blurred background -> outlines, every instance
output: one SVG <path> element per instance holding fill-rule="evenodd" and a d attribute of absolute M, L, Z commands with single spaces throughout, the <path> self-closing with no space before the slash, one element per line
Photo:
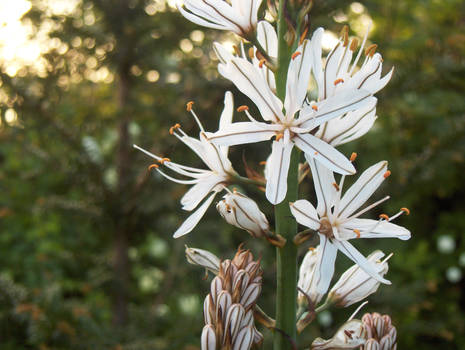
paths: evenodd
<path fill-rule="evenodd" d="M 241 241 L 264 261 L 265 285 L 260 305 L 273 315 L 274 249 L 223 222 L 213 207 L 193 233 L 175 241 L 171 235 L 188 214 L 180 209 L 179 200 L 186 188 L 146 172 L 151 160 L 132 148 L 133 142 L 188 165 L 201 166 L 201 162 L 168 132 L 169 127 L 178 121 L 189 134 L 197 136 L 198 128 L 185 110 L 185 102 L 195 100 L 195 110 L 210 131 L 216 128 L 225 90 L 233 90 L 236 105 L 252 104 L 227 81 L 218 77 L 211 45 L 215 39 L 231 47 L 234 38 L 226 34 L 203 29 L 181 18 L 172 0 L 0 0 L 0 344 L 2 349 L 151 349 L 198 350 L 202 321 L 202 304 L 209 287 L 202 270 L 185 263 L 184 244 L 207 249 L 224 258 L 231 257 Z M 357 168 L 362 169 L 381 159 L 389 160 L 392 175 L 375 196 L 392 195 L 392 199 L 370 214 L 395 213 L 399 207 L 409 207 L 413 215 L 402 217 L 396 222 L 409 228 L 414 235 L 410 241 L 379 240 L 357 244 L 366 255 L 376 248 L 394 252 L 388 275 L 394 285 L 381 287 L 364 310 L 391 314 L 398 331 L 399 349 L 465 349 L 465 329 L 465 162 L 465 3 L 460 0 L 367 0 L 363 2 L 316 0 L 311 16 L 312 28 L 327 27 L 323 44 L 330 49 L 343 25 L 348 23 L 354 36 L 363 36 L 367 23 L 374 21 L 369 40 L 379 45 L 386 71 L 395 65 L 395 74 L 389 85 L 379 93 L 377 124 L 367 136 L 342 148 L 344 152 L 358 151 Z M 316 335 L 330 336 L 356 307 L 346 310 L 332 309 L 324 313 L 300 336 L 299 343 L 308 346 Z M 269 146 L 257 144 L 246 155 L 249 166 L 260 171 L 258 163 L 266 157 Z M 243 148 L 233 148 L 232 161 L 243 175 Z M 350 265 L 346 258 L 338 258 L 338 275 Z M 272 207 L 262 200 L 261 208 L 271 219 Z M 302 186 L 302 196 L 312 197 L 310 186 Z"/>

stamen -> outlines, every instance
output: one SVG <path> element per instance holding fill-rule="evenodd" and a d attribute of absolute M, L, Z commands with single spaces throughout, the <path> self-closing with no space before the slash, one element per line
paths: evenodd
<path fill-rule="evenodd" d="M 304 41 L 309 29 L 309 27 L 307 26 L 301 35 L 299 40 L 299 44 L 300 46 L 303 42 Z"/>
<path fill-rule="evenodd" d="M 373 56 L 375 53 L 378 46 L 377 44 L 373 44 L 369 46 L 365 49 L 365 55 L 369 57 L 373 57 Z"/>
<path fill-rule="evenodd" d="M 365 35 L 362 42 L 361 46 L 349 72 L 350 77 L 351 76 L 355 68 L 356 67 L 367 39 L 371 26 L 371 22 L 367 28 Z"/>
<path fill-rule="evenodd" d="M 410 215 L 410 210 L 408 208 L 404 207 L 403 206 L 400 210 L 404 212 L 405 212 L 406 215 Z"/>
<path fill-rule="evenodd" d="M 350 157 L 350 162 L 354 162 L 358 155 L 356 152 L 353 152 Z"/>
<path fill-rule="evenodd" d="M 337 191 L 340 191 L 340 188 L 338 184 L 334 182 L 333 185 Z"/>
<path fill-rule="evenodd" d="M 316 150 L 314 153 L 315 156 L 319 154 L 318 153 Z"/>
<path fill-rule="evenodd" d="M 164 164 L 164 162 L 171 162 L 171 160 L 170 159 L 165 157 L 165 158 L 160 159 L 159 162 L 160 164 Z"/>
<path fill-rule="evenodd" d="M 260 60 L 266 59 L 265 58 L 261 52 L 257 50 L 256 49 L 255 56 L 256 58 Z"/>
<path fill-rule="evenodd" d="M 335 80 L 334 83 L 335 86 L 341 83 L 344 83 L 344 79 L 340 78 L 339 78 Z"/>
<path fill-rule="evenodd" d="M 152 170 L 154 168 L 159 168 L 159 165 L 157 164 L 152 164 L 148 167 L 148 171 Z"/>
<path fill-rule="evenodd" d="M 390 176 L 391 175 L 391 171 L 388 170 L 384 173 L 383 177 L 386 178 Z"/>
<path fill-rule="evenodd" d="M 344 41 L 343 45 L 344 47 L 348 46 L 348 35 L 349 29 L 348 25 L 344 25 L 343 29 L 341 31 L 340 35 L 341 37 Z"/>
<path fill-rule="evenodd" d="M 354 38 L 351 42 L 350 48 L 349 49 L 353 52 L 355 52 L 358 46 L 358 39 L 356 38 Z"/>
<path fill-rule="evenodd" d="M 249 107 L 245 105 L 242 105 L 237 108 L 237 112 L 241 112 L 246 111 L 250 108 Z"/>
<path fill-rule="evenodd" d="M 291 56 L 292 60 L 296 60 L 294 59 L 297 58 L 300 54 L 301 56 L 301 52 L 299 51 L 297 51 Z"/>
<path fill-rule="evenodd" d="M 176 123 L 176 124 L 171 127 L 170 127 L 169 131 L 170 135 L 173 135 L 175 130 L 180 128 L 181 127 L 179 123 Z"/>
<path fill-rule="evenodd" d="M 349 318 L 348 321 L 351 321 L 361 309 L 364 306 L 369 302 L 367 301 L 366 301 L 362 303 L 354 312 Z"/>
<path fill-rule="evenodd" d="M 391 197 L 387 196 L 361 210 L 349 218 L 355 218 L 363 214 L 368 211 L 377 206 L 383 202 L 389 199 Z"/>
<path fill-rule="evenodd" d="M 259 62 L 259 68 L 263 68 L 263 66 L 266 62 L 266 59 L 261 59 Z"/>
<path fill-rule="evenodd" d="M 383 263 L 384 263 L 388 261 L 393 255 L 393 253 L 391 253 L 380 262 Z"/>
<path fill-rule="evenodd" d="M 360 230 L 356 229 L 355 229 L 352 231 L 356 234 L 357 238 L 360 238 L 361 234 L 360 236 Z"/>
<path fill-rule="evenodd" d="M 233 49 L 236 55 L 238 56 L 242 55 L 240 53 L 240 50 L 238 46 L 237 45 L 233 45 Z"/>
<path fill-rule="evenodd" d="M 248 51 L 249 58 L 252 59 L 254 58 L 254 48 L 252 47 L 250 47 Z"/>
<path fill-rule="evenodd" d="M 313 252 L 314 250 L 315 252 L 315 248 L 313 247 L 309 247 L 308 250 Z"/>
<path fill-rule="evenodd" d="M 282 133 L 278 133 L 276 136 L 275 142 L 276 141 L 278 141 L 284 137 L 284 134 Z"/>
<path fill-rule="evenodd" d="M 318 111 L 318 106 L 316 105 L 312 105 L 311 107 L 314 111 Z"/>
<path fill-rule="evenodd" d="M 186 105 L 186 109 L 189 113 L 192 109 L 192 107 L 194 103 L 194 101 L 190 101 L 189 102 L 188 101 Z"/>
<path fill-rule="evenodd" d="M 380 214 L 379 217 L 381 219 L 383 219 L 387 221 L 390 221 L 390 219 L 388 215 L 386 214 Z"/>
<path fill-rule="evenodd" d="M 353 338 L 351 333 L 347 330 L 344 330 L 345 335 L 350 339 L 352 339 Z"/>
<path fill-rule="evenodd" d="M 266 165 L 267 162 L 265 161 L 261 161 L 260 160 L 259 165 L 263 165 L 261 166 Z"/>

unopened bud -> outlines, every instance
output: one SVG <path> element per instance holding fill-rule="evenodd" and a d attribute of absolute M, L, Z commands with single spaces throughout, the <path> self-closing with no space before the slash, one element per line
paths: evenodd
<path fill-rule="evenodd" d="M 397 333 L 396 329 L 391 322 L 391 318 L 387 315 L 382 315 L 376 312 L 371 314 L 366 314 L 362 317 L 362 321 L 364 325 L 367 336 L 367 341 L 364 346 L 359 349 L 363 350 L 397 350 Z"/>
<path fill-rule="evenodd" d="M 299 287 L 298 300 L 299 305 L 305 305 L 309 301 L 314 305 L 318 304 L 321 300 L 323 296 L 323 293 L 318 293 L 317 288 L 317 278 L 315 278 L 315 271 L 317 264 L 318 260 L 318 256 L 320 249 L 320 245 L 316 248 L 311 248 L 306 254 L 303 260 L 299 270 L 298 289 Z"/>
<path fill-rule="evenodd" d="M 200 266 L 216 274 L 219 272 L 220 260 L 217 256 L 210 252 L 206 250 L 196 248 L 186 247 L 185 252 L 187 260 L 190 264 Z"/>
<path fill-rule="evenodd" d="M 206 325 L 203 329 L 201 337 L 201 349 L 204 350 L 216 350 L 216 336 L 214 327 L 211 325 Z"/>
<path fill-rule="evenodd" d="M 335 335 L 331 339 L 327 340 L 320 338 L 315 339 L 311 347 L 312 350 L 339 349 L 354 349 L 366 343 L 366 332 L 362 321 L 354 319 L 348 321 L 342 326 L 338 330 Z"/>
<path fill-rule="evenodd" d="M 330 291 L 328 295 L 328 301 L 332 302 L 341 307 L 347 307 L 364 299 L 375 292 L 376 292 L 380 284 L 380 282 L 373 278 L 360 268 L 358 264 L 355 264 L 344 273 Z M 386 260 L 381 261 L 381 258 L 385 255 L 382 251 L 378 250 L 368 256 L 367 260 L 374 265 L 376 270 L 380 276 L 384 276 L 388 270 L 388 264 Z"/>
<path fill-rule="evenodd" d="M 250 198 L 238 192 L 233 193 L 227 193 L 223 198 L 223 200 L 218 203 L 216 207 L 222 217 L 230 224 L 245 230 L 254 237 L 264 237 L 269 230 L 269 224 L 265 215 L 260 210 L 257 204 Z"/>

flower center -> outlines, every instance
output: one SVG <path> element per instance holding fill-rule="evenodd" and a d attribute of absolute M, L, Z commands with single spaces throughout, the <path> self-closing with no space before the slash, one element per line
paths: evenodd
<path fill-rule="evenodd" d="M 332 226 L 328 218 L 327 217 L 323 217 L 320 221 L 320 228 L 318 229 L 319 233 L 324 235 L 328 238 L 334 238 L 334 236 Z"/>

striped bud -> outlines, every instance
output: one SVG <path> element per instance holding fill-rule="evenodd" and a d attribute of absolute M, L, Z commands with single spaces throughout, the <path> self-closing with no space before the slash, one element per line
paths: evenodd
<path fill-rule="evenodd" d="M 187 260 L 190 264 L 200 266 L 210 271 L 215 274 L 218 274 L 219 269 L 220 259 L 215 255 L 209 251 L 197 248 L 191 248 L 186 246 L 185 252 Z"/>
<path fill-rule="evenodd" d="M 396 328 L 392 325 L 391 318 L 387 315 L 381 315 L 378 313 L 373 313 L 371 314 L 366 314 L 362 317 L 362 321 L 367 334 L 368 339 L 364 347 L 361 347 L 361 350 L 397 350 L 397 333 Z"/>

